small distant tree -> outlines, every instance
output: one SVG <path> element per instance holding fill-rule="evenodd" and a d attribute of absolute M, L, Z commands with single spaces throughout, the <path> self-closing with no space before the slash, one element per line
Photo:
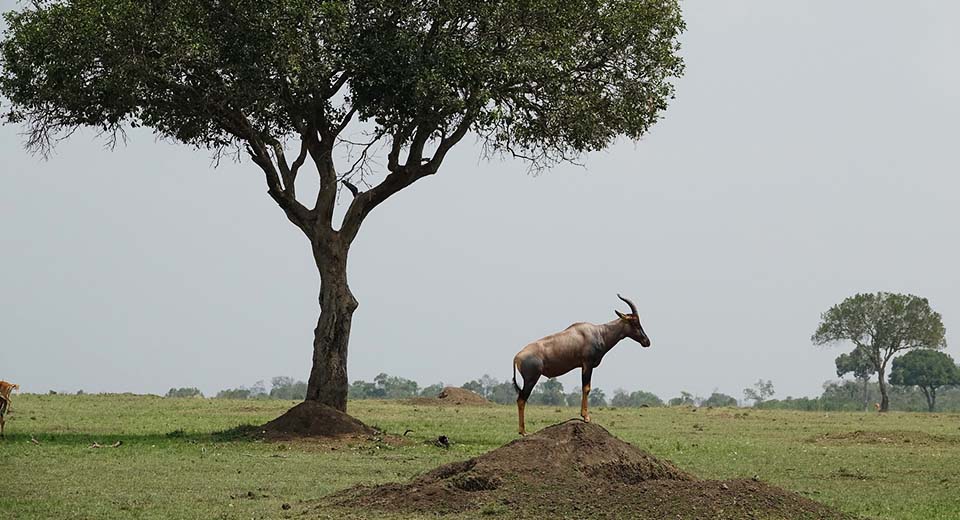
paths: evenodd
<path fill-rule="evenodd" d="M 275 377 L 271 380 L 272 385 L 269 394 L 270 399 L 297 400 L 301 400 L 305 399 L 306 393 L 306 383 L 302 381 L 297 381 L 290 377 L 283 376 Z"/>
<path fill-rule="evenodd" d="M 725 394 L 714 391 L 708 398 L 701 402 L 701 406 L 718 407 L 736 407 L 738 404 L 736 398 Z"/>
<path fill-rule="evenodd" d="M 869 381 L 871 377 L 877 371 L 871 358 L 870 352 L 866 348 L 856 347 L 850 354 L 843 353 L 835 360 L 838 377 L 842 377 L 848 373 L 852 373 L 855 378 L 862 384 L 863 392 L 863 406 L 866 411 L 869 406 Z"/>
<path fill-rule="evenodd" d="M 247 388 L 243 387 L 238 388 L 221 390 L 216 394 L 216 398 L 221 399 L 239 399 L 243 400 L 251 398 L 251 390 Z"/>
<path fill-rule="evenodd" d="M 929 411 L 934 412 L 937 394 L 937 389 L 941 387 L 960 384 L 960 372 L 953 359 L 945 353 L 929 350 L 915 350 L 893 360 L 890 378 L 891 385 L 919 387 L 926 399 Z"/>
<path fill-rule="evenodd" d="M 754 401 L 754 406 L 756 407 L 774 395 L 775 391 L 771 380 L 765 381 L 760 379 L 752 386 L 754 387 L 744 389 L 744 396 L 746 400 Z"/>
<path fill-rule="evenodd" d="M 564 395 L 562 383 L 556 379 L 552 378 L 537 385 L 531 395 L 530 402 L 534 404 L 554 406 L 563 406 L 566 400 Z"/>
<path fill-rule="evenodd" d="M 616 407 L 630 407 L 655 406 L 657 407 L 665 405 L 659 397 L 652 393 L 644 391 L 635 391 L 631 393 L 627 393 L 624 389 L 616 389 L 609 405 Z"/>
<path fill-rule="evenodd" d="M 468 390 L 482 396 L 484 395 L 485 391 L 483 383 L 479 380 L 472 380 L 474 381 L 469 381 L 463 384 L 461 388 Z"/>
<path fill-rule="evenodd" d="M 867 352 L 877 374 L 881 396 L 880 411 L 886 412 L 889 408 L 889 400 L 886 384 L 886 371 L 889 361 L 899 352 L 920 348 L 938 350 L 946 347 L 945 330 L 940 314 L 932 310 L 927 299 L 912 295 L 880 292 L 865 294 L 857 294 L 832 307 L 821 315 L 821 322 L 811 339 L 815 345 L 825 345 L 848 341 Z"/>
<path fill-rule="evenodd" d="M 444 384 L 441 382 L 423 388 L 420 392 L 420 397 L 437 397 L 444 388 Z"/>
<path fill-rule="evenodd" d="M 509 381 L 504 381 L 491 388 L 487 397 L 488 400 L 501 404 L 511 404 L 515 402 L 518 396 L 511 382 Z"/>
<path fill-rule="evenodd" d="M 686 391 L 681 391 L 680 396 L 673 398 L 668 401 L 668 406 L 696 405 L 696 398 L 690 393 Z"/>
<path fill-rule="evenodd" d="M 250 388 L 250 398 L 255 399 L 265 399 L 269 397 L 269 395 L 266 389 L 265 383 L 262 379 L 253 384 Z"/>
<path fill-rule="evenodd" d="M 203 397 L 202 393 L 199 389 L 192 387 L 186 387 L 182 388 L 172 388 L 166 393 L 166 397 L 188 398 L 195 397 Z"/>
<path fill-rule="evenodd" d="M 588 402 L 590 407 L 607 407 L 607 402 L 605 394 L 603 390 L 599 388 L 592 388 L 590 393 L 588 397 Z"/>
<path fill-rule="evenodd" d="M 418 395 L 419 389 L 418 385 L 415 381 L 395 376 L 390 376 L 384 372 L 376 376 L 374 380 L 378 388 L 383 390 L 384 398 L 389 399 L 411 398 Z"/>
<path fill-rule="evenodd" d="M 351 399 L 383 399 L 386 395 L 385 391 L 374 383 L 361 380 L 355 380 L 350 386 L 348 390 L 348 397 Z"/>

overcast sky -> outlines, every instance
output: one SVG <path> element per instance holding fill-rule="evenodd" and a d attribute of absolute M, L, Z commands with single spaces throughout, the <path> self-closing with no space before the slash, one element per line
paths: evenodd
<path fill-rule="evenodd" d="M 468 137 L 437 174 L 400 193 L 370 215 L 352 251 L 349 280 L 361 306 L 355 315 L 349 361 L 349 379 L 372 379 L 380 371 L 430 383 L 460 384 L 485 374 L 509 379 L 513 355 L 527 343 L 578 321 L 602 322 L 614 318 L 618 291 L 635 300 L 654 346 L 646 350 L 627 339 L 609 354 L 593 376 L 594 387 L 650 390 L 666 399 L 686 390 L 704 397 L 716 389 L 742 399 L 742 390 L 760 378 L 773 380 L 778 397 L 819 394 L 823 381 L 835 378 L 833 359 L 845 349 L 813 347 L 809 339 L 823 310 L 857 292 L 892 291 L 923 295 L 943 317 L 951 356 L 960 357 L 954 334 L 960 331 L 958 127 L 960 119 L 959 4 L 951 2 L 740 2 L 702 1 L 683 3 L 688 28 L 682 40 L 687 69 L 665 118 L 639 143 L 624 142 L 586 158 L 584 167 L 564 166 L 532 178 L 518 161 L 481 161 L 479 147 Z M 309 373 L 319 280 L 306 241 L 268 197 L 261 173 L 250 162 L 213 165 L 207 153 L 156 141 L 148 132 L 131 133 L 132 142 L 111 152 L 91 133 L 73 136 L 47 162 L 24 152 L 18 127 L 0 126 L 0 253 L 0 379 L 16 381 L 28 392 L 62 391 L 163 393 L 171 387 L 196 386 L 207 394 L 283 374 L 305 380 Z M 568 390 L 579 386 L 579 372 L 561 378 Z M 4 12 L 17 2 L 0 0 Z"/>

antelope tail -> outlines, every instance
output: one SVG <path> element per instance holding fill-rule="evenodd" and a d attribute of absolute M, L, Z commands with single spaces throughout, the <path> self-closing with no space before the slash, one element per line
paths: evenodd
<path fill-rule="evenodd" d="M 514 360 L 513 367 L 513 385 L 517 393 L 520 394 L 521 392 L 521 388 L 517 383 L 516 378 L 517 364 L 516 360 Z"/>

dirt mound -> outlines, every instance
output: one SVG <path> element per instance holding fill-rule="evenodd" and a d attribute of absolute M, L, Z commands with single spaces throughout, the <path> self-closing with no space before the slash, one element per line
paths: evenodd
<path fill-rule="evenodd" d="M 259 429 L 268 436 L 277 437 L 329 437 L 347 435 L 373 435 L 375 431 L 356 419 L 344 413 L 315 401 L 305 401 L 295 406 L 279 417 L 263 425 Z"/>
<path fill-rule="evenodd" d="M 825 444 L 848 445 L 875 444 L 886 445 L 926 445 L 949 444 L 960 444 L 960 437 L 933 435 L 924 432 L 914 431 L 871 431 L 858 430 L 850 432 L 833 432 L 813 437 L 808 441 Z"/>
<path fill-rule="evenodd" d="M 439 467 L 408 482 L 369 487 L 359 486 L 337 493 L 324 501 L 323 508 L 329 507 L 331 501 L 346 512 L 373 508 L 396 513 L 457 513 L 471 511 L 487 515 L 514 518 L 554 517 L 607 518 L 771 518 L 797 519 L 846 518 L 839 513 L 801 496 L 753 480 L 701 481 L 674 466 L 612 436 L 601 426 L 571 420 L 548 428 L 475 458 Z"/>
<path fill-rule="evenodd" d="M 480 406 L 492 404 L 488 400 L 476 393 L 462 388 L 448 386 L 442 389 L 436 398 L 427 398 L 423 397 L 413 399 L 406 401 L 410 404 L 424 405 L 428 406 L 431 405 Z"/>

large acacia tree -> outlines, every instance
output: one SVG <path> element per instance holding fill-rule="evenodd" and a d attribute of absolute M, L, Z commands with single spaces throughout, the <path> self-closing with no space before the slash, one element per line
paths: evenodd
<path fill-rule="evenodd" d="M 883 292 L 855 295 L 832 307 L 821 315 L 821 322 L 811 339 L 814 344 L 822 345 L 848 341 L 854 344 L 855 349 L 851 354 L 857 356 L 866 356 L 877 374 L 881 396 L 880 410 L 886 412 L 890 408 L 885 379 L 886 369 L 891 359 L 898 353 L 908 350 L 921 348 L 937 350 L 946 347 L 945 330 L 940 314 L 932 310 L 927 299 L 917 296 Z M 841 367 L 838 362 L 838 374 Z"/>
<path fill-rule="evenodd" d="M 0 93 L 8 99 L 5 121 L 26 126 L 28 148 L 44 152 L 59 139 L 82 127 L 94 127 L 113 137 L 131 127 L 146 126 L 162 137 L 219 154 L 232 151 L 245 155 L 264 175 L 268 194 L 310 243 L 320 276 L 320 309 L 306 397 L 345 411 L 348 385 L 346 366 L 351 319 L 358 305 L 347 283 L 347 256 L 366 216 L 394 194 L 439 170 L 449 151 L 472 132 L 488 153 L 513 155 L 540 169 L 607 146 L 620 136 L 637 140 L 657 121 L 675 91 L 671 81 L 683 72 L 677 37 L 684 28 L 677 0 L 38 0 L 5 16 L 8 26 L 1 45 Z M 310 175 L 317 188 L 315 200 L 307 201 L 296 190 L 301 175 Z M 347 206 L 341 222 L 333 218 L 338 199 Z"/>

